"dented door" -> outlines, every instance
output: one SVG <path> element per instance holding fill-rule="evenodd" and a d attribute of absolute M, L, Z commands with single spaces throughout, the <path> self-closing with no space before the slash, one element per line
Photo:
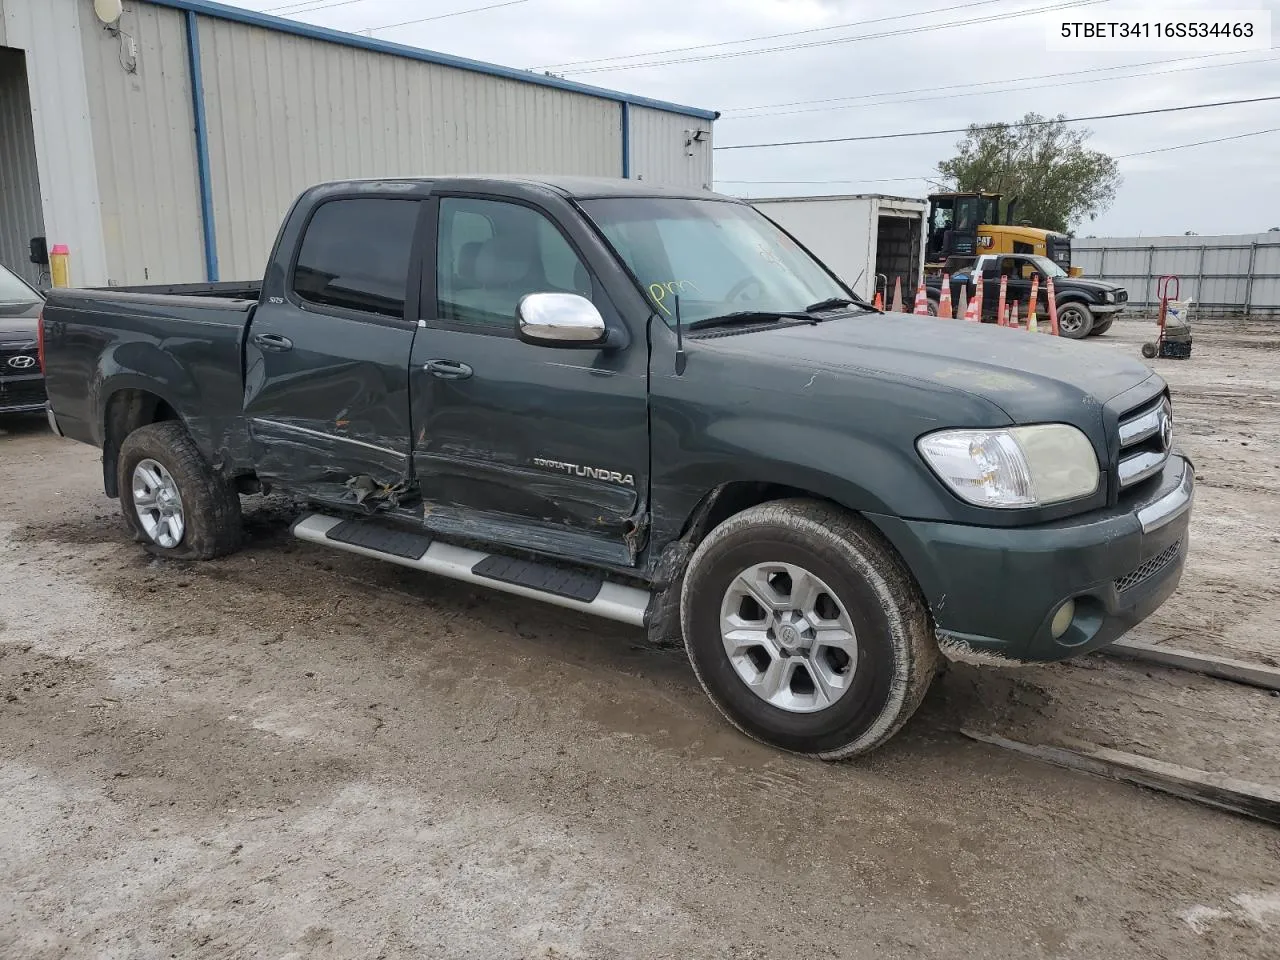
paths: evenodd
<path fill-rule="evenodd" d="M 391 197 L 349 196 L 319 202 L 303 230 L 298 254 L 287 275 L 265 289 L 246 339 L 245 412 L 260 479 L 321 500 L 346 503 L 399 502 L 411 481 L 409 407 L 407 369 L 416 324 L 408 320 L 408 289 L 421 202 Z"/>
<path fill-rule="evenodd" d="M 642 541 L 648 471 L 646 344 L 642 342 L 618 349 L 559 349 L 522 343 L 515 335 L 515 306 L 527 292 L 576 292 L 592 300 L 612 325 L 621 331 L 623 321 L 564 224 L 532 205 L 495 197 L 440 196 L 437 247 L 428 257 L 429 280 L 410 369 L 415 436 L 413 458 L 429 528 L 579 558 L 630 566 Z"/>

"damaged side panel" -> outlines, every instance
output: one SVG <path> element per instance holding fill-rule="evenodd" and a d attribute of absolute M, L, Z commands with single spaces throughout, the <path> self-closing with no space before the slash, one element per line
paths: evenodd
<path fill-rule="evenodd" d="M 414 329 L 407 324 L 385 323 L 304 310 L 288 302 L 259 309 L 245 348 L 245 415 L 259 480 L 322 501 L 369 507 L 411 501 L 410 432 L 407 368 Z M 288 342 L 288 349 L 277 349 L 279 339 Z"/>

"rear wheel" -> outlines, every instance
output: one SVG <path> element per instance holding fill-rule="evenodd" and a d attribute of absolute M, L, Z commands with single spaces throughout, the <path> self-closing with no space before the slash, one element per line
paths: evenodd
<path fill-rule="evenodd" d="M 239 546 L 241 531 L 240 501 L 233 485 L 215 472 L 203 457 L 181 422 L 168 421 L 140 427 L 126 438 L 120 448 L 117 477 L 123 516 L 132 533 L 154 554 L 180 559 L 208 559 L 234 551 Z"/>
<path fill-rule="evenodd" d="M 749 736 L 785 750 L 835 760 L 866 753 L 889 739 L 917 709 L 941 662 L 924 603 L 912 578 L 888 545 L 860 518 L 832 505 L 806 500 L 783 500 L 751 508 L 725 521 L 705 538 L 690 561 L 682 591 L 681 618 L 687 652 L 702 686 L 726 718 Z"/>
<path fill-rule="evenodd" d="M 929 316 L 936 317 L 939 315 L 939 299 L 933 295 L 929 295 L 927 299 L 927 311 Z"/>
<path fill-rule="evenodd" d="M 1059 335 L 1071 339 L 1083 339 L 1089 335 L 1094 325 L 1094 315 L 1087 305 L 1077 302 L 1068 302 L 1057 307 Z"/>

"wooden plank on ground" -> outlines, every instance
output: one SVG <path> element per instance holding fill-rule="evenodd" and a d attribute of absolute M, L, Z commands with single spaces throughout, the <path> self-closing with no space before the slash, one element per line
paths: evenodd
<path fill-rule="evenodd" d="M 1137 641 L 1118 641 L 1098 651 L 1114 657 L 1149 662 L 1229 680 L 1270 690 L 1280 690 L 1280 669 L 1239 660 L 1166 647 Z"/>
<path fill-rule="evenodd" d="M 1208 772 L 1117 750 L 1085 744 L 1076 744 L 1071 748 L 1023 743 L 992 734 L 961 730 L 966 737 L 1067 768 L 1118 781 L 1130 783 L 1274 824 L 1280 825 L 1280 789 L 1237 779 L 1220 773 Z"/>

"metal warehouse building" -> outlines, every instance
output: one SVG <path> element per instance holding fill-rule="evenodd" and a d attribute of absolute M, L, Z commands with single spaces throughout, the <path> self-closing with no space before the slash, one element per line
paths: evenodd
<path fill-rule="evenodd" d="M 71 248 L 71 281 L 77 285 L 134 284 L 253 278 L 260 274 L 280 220 L 297 193 L 310 183 L 337 178 L 491 172 L 627 176 L 687 186 L 709 187 L 712 179 L 711 129 L 714 113 L 267 16 L 203 0 L 126 0 L 121 18 L 109 26 L 96 17 L 93 0 L 0 0 L 0 262 L 38 282 L 41 269 L 29 262 L 32 237 Z"/>

